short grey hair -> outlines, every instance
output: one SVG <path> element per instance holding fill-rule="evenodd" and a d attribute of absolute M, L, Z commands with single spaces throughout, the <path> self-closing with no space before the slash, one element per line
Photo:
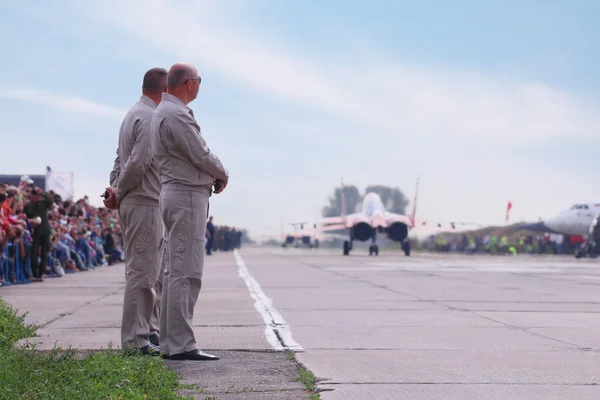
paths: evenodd
<path fill-rule="evenodd" d="M 142 89 L 144 93 L 149 93 L 158 94 L 162 92 L 166 84 L 167 76 L 167 70 L 163 68 L 157 68 L 159 67 L 148 70 L 145 74 L 143 80 Z"/>
<path fill-rule="evenodd" d="M 183 85 L 187 80 L 199 78 L 194 67 L 189 64 L 177 63 L 172 66 L 169 71 L 167 77 L 167 88 L 171 89 L 175 87 Z"/>

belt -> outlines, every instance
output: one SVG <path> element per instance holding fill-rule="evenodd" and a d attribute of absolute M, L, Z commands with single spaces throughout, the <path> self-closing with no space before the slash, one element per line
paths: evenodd
<path fill-rule="evenodd" d="M 197 186 L 187 185 L 179 183 L 164 183 L 166 184 L 162 184 L 162 188 L 166 189 L 170 189 L 182 191 L 191 191 L 198 192 L 206 194 L 210 196 L 212 195 L 212 189 L 208 187 L 204 186 Z"/>

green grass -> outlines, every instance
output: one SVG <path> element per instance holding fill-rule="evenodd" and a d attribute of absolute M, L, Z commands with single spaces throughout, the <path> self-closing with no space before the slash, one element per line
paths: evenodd
<path fill-rule="evenodd" d="M 298 380 L 304 384 L 307 390 L 311 392 L 315 391 L 316 387 L 316 379 L 313 373 L 305 368 L 301 367 L 299 373 L 299 375 Z"/>
<path fill-rule="evenodd" d="M 14 347 L 18 340 L 34 336 L 37 328 L 24 322 L 25 315 L 20 316 L 4 301 L 0 298 L 0 399 L 48 400 L 113 399 L 117 400 L 150 399 L 181 400 L 186 398 L 176 394 L 181 387 L 176 373 L 168 368 L 159 357 L 152 357 L 140 355 L 126 355 L 121 351 L 111 349 L 83 354 L 70 349 L 64 350 L 57 348 L 49 352 L 38 352 L 33 345 Z"/>
<path fill-rule="evenodd" d="M 12 346 L 19 340 L 34 336 L 37 329 L 35 325 L 25 323 L 25 318 L 26 314 L 22 315 L 18 315 L 16 310 L 13 310 L 9 304 L 0 297 L 0 352 L 4 349 Z"/>
<path fill-rule="evenodd" d="M 310 400 L 319 400 L 321 399 L 320 395 L 317 390 L 316 383 L 317 385 L 317 380 L 313 373 L 302 366 L 297 360 L 295 356 L 295 353 L 291 351 L 286 351 L 286 360 L 293 360 L 299 367 L 297 381 L 301 382 L 305 387 L 309 395 L 308 398 Z"/>

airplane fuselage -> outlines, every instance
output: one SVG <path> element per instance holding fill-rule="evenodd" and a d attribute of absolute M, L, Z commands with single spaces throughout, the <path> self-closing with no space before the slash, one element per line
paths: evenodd
<path fill-rule="evenodd" d="M 567 235 L 574 235 L 587 237 L 588 235 L 590 225 L 594 218 L 600 211 L 600 202 L 598 203 L 579 203 L 551 218 L 547 220 L 543 223 L 550 231 Z"/>
<path fill-rule="evenodd" d="M 379 195 L 371 192 L 366 194 L 363 200 L 362 208 L 362 212 L 368 219 L 372 228 L 385 228 L 388 226 L 387 221 L 387 212 Z"/>

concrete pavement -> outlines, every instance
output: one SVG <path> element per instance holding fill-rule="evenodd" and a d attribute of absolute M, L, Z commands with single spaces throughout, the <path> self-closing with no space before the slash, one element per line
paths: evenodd
<path fill-rule="evenodd" d="M 244 399 L 251 400 L 308 399 L 305 386 L 298 381 L 299 367 L 296 362 L 287 358 L 283 351 L 275 351 L 265 335 L 266 326 L 254 304 L 244 280 L 238 275 L 238 268 L 232 253 L 219 253 L 207 259 L 205 271 L 205 282 L 196 307 L 194 322 L 196 337 L 206 351 L 219 355 L 221 360 L 209 362 L 164 361 L 182 376 L 182 383 L 198 387 L 185 391 L 199 399 Z M 100 267 L 92 271 L 66 275 L 61 278 L 46 279 L 44 283 L 35 283 L 0 288 L 0 296 L 21 312 L 28 312 L 27 322 L 39 324 L 38 337 L 24 341 L 35 342 L 39 350 L 48 350 L 56 346 L 81 350 L 105 349 L 109 347 L 120 348 L 120 332 L 124 282 L 124 264 L 108 267 Z"/>
<path fill-rule="evenodd" d="M 244 249 L 236 255 L 219 253 L 207 261 L 205 280 L 196 311 L 195 330 L 205 349 L 223 356 L 219 362 L 167 362 L 182 375 L 185 383 L 196 383 L 204 389 L 195 391 L 197 398 L 238 399 L 304 399 L 308 397 L 296 380 L 298 369 L 280 350 L 290 348 L 296 351 L 296 358 L 317 376 L 322 399 L 478 399 L 600 399 L 600 262 L 566 257 L 504 257 L 414 254 L 410 258 L 383 250 L 377 258 L 358 252 L 344 258 L 338 250 Z M 123 266 L 116 266 L 39 283 L 0 289 L 0 295 L 16 307 L 31 312 L 28 320 L 41 324 L 39 347 L 52 348 L 55 344 L 83 349 L 106 348 L 109 342 L 119 343 L 123 279 Z"/>
<path fill-rule="evenodd" d="M 245 263 L 288 325 L 295 342 L 305 350 L 296 357 L 320 379 L 321 398 L 325 400 L 347 399 L 568 399 L 600 399 L 600 292 L 600 263 L 592 260 L 578 260 L 568 257 L 504 257 L 415 254 L 409 257 L 381 252 L 379 258 L 357 253 L 343 258 L 341 251 L 278 249 L 265 256 L 264 251 L 246 250 L 242 252 Z"/>

